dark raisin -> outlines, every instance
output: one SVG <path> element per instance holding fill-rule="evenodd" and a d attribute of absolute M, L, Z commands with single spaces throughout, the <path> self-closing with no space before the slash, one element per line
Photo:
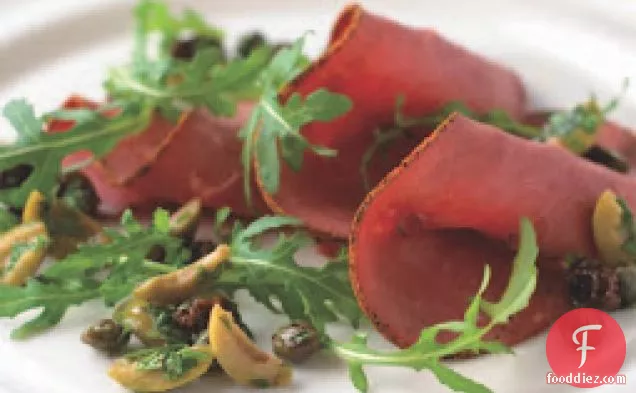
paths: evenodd
<path fill-rule="evenodd" d="M 219 48 L 220 58 L 224 60 L 225 58 L 223 44 L 220 39 L 215 37 L 203 36 L 198 36 L 192 38 L 184 39 L 177 41 L 172 47 L 171 53 L 174 58 L 184 60 L 192 60 L 195 56 L 198 50 L 205 48 Z"/>
<path fill-rule="evenodd" d="M 57 197 L 64 201 L 67 205 L 80 211 L 90 216 L 96 216 L 100 202 L 100 200 L 95 189 L 90 181 L 85 176 L 78 172 L 73 172 L 66 175 L 61 179 L 59 188 L 57 193 Z"/>
<path fill-rule="evenodd" d="M 619 277 L 616 269 L 611 267 L 605 266 L 595 260 L 584 258 L 578 258 L 572 263 L 568 269 L 567 276 L 570 298 L 574 307 L 587 307 L 600 309 L 610 311 L 618 309 L 621 305 L 621 287 Z"/>
<path fill-rule="evenodd" d="M 130 334 L 124 330 L 122 326 L 118 324 L 111 319 L 104 319 L 91 326 L 81 334 L 81 341 L 97 349 L 110 353 L 118 352 L 126 346 L 130 338 Z"/>
<path fill-rule="evenodd" d="M 176 325 L 180 328 L 188 331 L 193 334 L 197 334 L 200 333 L 207 328 L 210 313 L 215 304 L 220 303 L 220 298 L 212 298 L 208 299 L 204 298 L 197 298 L 189 302 L 187 302 L 181 305 L 173 312 L 172 317 Z"/>

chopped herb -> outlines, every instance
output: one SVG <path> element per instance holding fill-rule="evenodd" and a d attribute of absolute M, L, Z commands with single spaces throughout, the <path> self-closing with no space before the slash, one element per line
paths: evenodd
<path fill-rule="evenodd" d="M 536 260 L 538 253 L 535 234 L 530 221 L 524 218 L 520 225 L 520 246 L 514 261 L 511 275 L 507 288 L 498 302 L 493 303 L 485 301 L 482 296 L 489 284 L 491 273 L 489 266 L 485 267 L 482 284 L 466 310 L 463 321 L 453 321 L 441 323 L 424 329 L 416 343 L 407 348 L 393 351 L 380 351 L 368 347 L 366 335 L 357 334 L 350 343 L 340 343 L 332 342 L 330 346 L 334 352 L 348 363 L 350 376 L 355 387 L 365 393 L 368 388 L 368 381 L 362 366 L 369 365 L 409 367 L 418 371 L 427 369 L 433 373 L 441 383 L 453 390 L 470 393 L 483 392 L 491 392 L 488 388 L 459 374 L 443 364 L 441 360 L 448 356 L 464 352 L 478 353 L 483 350 L 492 353 L 507 353 L 511 350 L 499 342 L 482 340 L 484 336 L 496 325 L 507 323 L 510 317 L 526 308 L 536 288 L 537 276 Z M 436 338 L 441 331 L 451 331 L 458 335 L 448 343 L 439 343 Z M 478 324 L 480 310 L 490 316 L 490 321 L 483 327 Z"/>
<path fill-rule="evenodd" d="M 270 382 L 268 380 L 264 379 L 256 378 L 258 379 L 253 379 L 250 381 L 250 385 L 251 385 L 258 388 L 267 388 L 271 386 Z"/>
<path fill-rule="evenodd" d="M 600 106 L 595 96 L 592 96 L 588 102 L 577 105 L 570 111 L 557 112 L 550 116 L 543 130 L 543 139 L 548 140 L 554 138 L 558 140 L 560 144 L 575 153 L 580 154 L 584 153 L 592 147 L 596 140 L 598 131 L 606 119 L 607 115 L 616 109 L 619 103 L 621 98 L 625 93 L 630 82 L 626 79 L 623 86 L 622 92 L 603 107 Z"/>
<path fill-rule="evenodd" d="M 150 305 L 148 311 L 152 318 L 155 330 L 170 344 L 187 344 L 192 339 L 192 335 L 188 332 L 176 325 L 173 316 L 177 306 L 159 307 Z"/>
<path fill-rule="evenodd" d="M 25 253 L 37 250 L 43 248 L 47 247 L 49 244 L 49 240 L 47 236 L 41 235 L 27 241 L 18 243 L 13 245 L 9 256 L 8 261 L 4 267 L 4 272 L 8 272 L 12 270 L 20 260 Z"/>
<path fill-rule="evenodd" d="M 166 379 L 172 380 L 176 380 L 182 377 L 201 362 L 209 358 L 209 354 L 194 349 L 185 345 L 178 344 L 154 348 L 143 349 L 127 354 L 126 358 L 134 362 L 138 370 L 153 370 L 160 371 L 165 374 Z"/>

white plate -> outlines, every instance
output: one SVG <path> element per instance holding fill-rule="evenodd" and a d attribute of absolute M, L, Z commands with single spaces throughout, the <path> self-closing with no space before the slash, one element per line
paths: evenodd
<path fill-rule="evenodd" d="M 362 2 L 369 8 L 413 25 L 433 26 L 449 37 L 518 71 L 526 82 L 533 104 L 538 107 L 569 106 L 584 99 L 593 91 L 603 100 L 618 92 L 625 76 L 636 82 L 636 2 L 609 2 L 602 0 L 536 0 L 532 1 L 474 0 L 370 0 Z M 28 97 L 40 111 L 52 109 L 71 93 L 76 92 L 98 98 L 107 66 L 126 61 L 132 38 L 131 1 L 95 0 L 2 0 L 0 6 L 0 106 L 13 97 Z M 96 302 L 71 311 L 60 325 L 48 333 L 25 342 L 15 342 L 8 339 L 9 331 L 20 321 L 0 321 L 0 391 L 15 393 L 111 393 L 124 391 L 104 374 L 109 360 L 79 342 L 78 335 L 87 322 L 106 315 L 106 310 Z M 195 0 L 186 2 L 171 2 L 178 6 L 185 3 L 199 10 L 232 33 L 258 28 L 264 30 L 274 38 L 294 38 L 309 28 L 315 31 L 309 42 L 310 53 L 316 54 L 324 42 L 332 21 L 344 2 L 340 0 Z M 496 392 L 571 392 L 575 388 L 545 385 L 545 377 L 549 369 L 544 352 L 545 336 L 540 336 L 516 348 L 516 356 L 494 356 L 452 364 L 457 370 L 488 385 Z M 343 365 L 325 355 L 298 369 L 292 387 L 280 391 L 309 393 L 336 392 L 354 392 Z M 369 368 L 372 392 L 447 392 L 428 374 L 409 371 Z M 627 360 L 624 368 L 629 383 L 625 386 L 607 386 L 597 389 L 604 392 L 634 391 L 636 384 L 636 313 L 629 311 L 616 314 L 628 340 Z M 263 345 L 267 345 L 270 328 L 278 324 L 261 308 L 246 301 L 246 319 L 254 326 Z M 226 378 L 208 378 L 182 391 L 187 392 L 238 392 L 252 389 L 233 386 Z M 636 126 L 636 90 L 632 88 L 614 117 L 627 125 Z M 5 123 L 0 123 L 3 137 L 7 135 Z"/>

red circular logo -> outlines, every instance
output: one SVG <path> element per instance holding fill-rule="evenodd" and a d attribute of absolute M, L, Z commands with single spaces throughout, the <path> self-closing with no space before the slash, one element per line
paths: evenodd
<path fill-rule="evenodd" d="M 546 344 L 546 352 L 548 361 L 554 374 L 553 376 L 548 375 L 548 383 L 553 378 L 553 383 L 565 383 L 576 387 L 587 388 L 597 387 L 606 383 L 618 374 L 625 360 L 626 354 L 626 342 L 624 334 L 619 324 L 609 314 L 595 309 L 583 308 L 571 311 L 559 318 L 549 331 Z"/>

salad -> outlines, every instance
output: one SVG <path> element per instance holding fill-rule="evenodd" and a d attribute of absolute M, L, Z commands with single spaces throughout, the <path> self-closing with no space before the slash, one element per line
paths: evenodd
<path fill-rule="evenodd" d="M 314 61 L 302 54 L 306 35 L 289 42 L 271 42 L 261 32 L 247 32 L 231 54 L 221 31 L 192 9 L 177 14 L 159 0 L 140 0 L 133 12 L 136 24 L 131 62 L 111 69 L 104 84 L 107 99 L 100 102 L 73 94 L 54 111 L 39 116 L 25 98 L 9 101 L 2 111 L 17 133 L 15 141 L 0 147 L 0 318 L 14 318 L 30 311 L 35 316 L 11 332 L 11 339 L 22 340 L 52 331 L 70 309 L 98 298 L 112 310 L 99 321 L 89 321 L 79 340 L 114 359 L 106 372 L 115 382 L 135 392 L 159 392 L 178 388 L 209 374 L 225 373 L 238 384 L 262 388 L 287 385 L 293 380 L 294 366 L 321 351 L 344 361 L 355 389 L 372 392 L 365 366 L 404 367 L 431 373 L 452 392 L 490 392 L 489 388 L 454 371 L 445 361 L 488 353 L 511 353 L 512 346 L 539 334 L 572 308 L 588 307 L 611 311 L 636 303 L 636 227 L 631 209 L 636 205 L 636 135 L 607 119 L 622 97 L 601 103 L 594 97 L 569 109 L 538 112 L 528 107 L 524 85 L 515 72 L 455 44 L 433 30 L 412 28 L 369 12 L 356 3 L 346 7 L 335 20 L 326 51 Z M 288 316 L 289 324 L 272 329 L 272 349 L 258 347 L 235 296 L 242 289 L 273 313 Z M 299 251 L 316 242 L 329 260 L 317 268 L 299 264 Z M 331 337 L 328 327 L 333 324 L 350 325 L 356 332 L 347 342 Z M 391 351 L 373 347 L 366 339 L 372 328 L 396 346 Z"/>

